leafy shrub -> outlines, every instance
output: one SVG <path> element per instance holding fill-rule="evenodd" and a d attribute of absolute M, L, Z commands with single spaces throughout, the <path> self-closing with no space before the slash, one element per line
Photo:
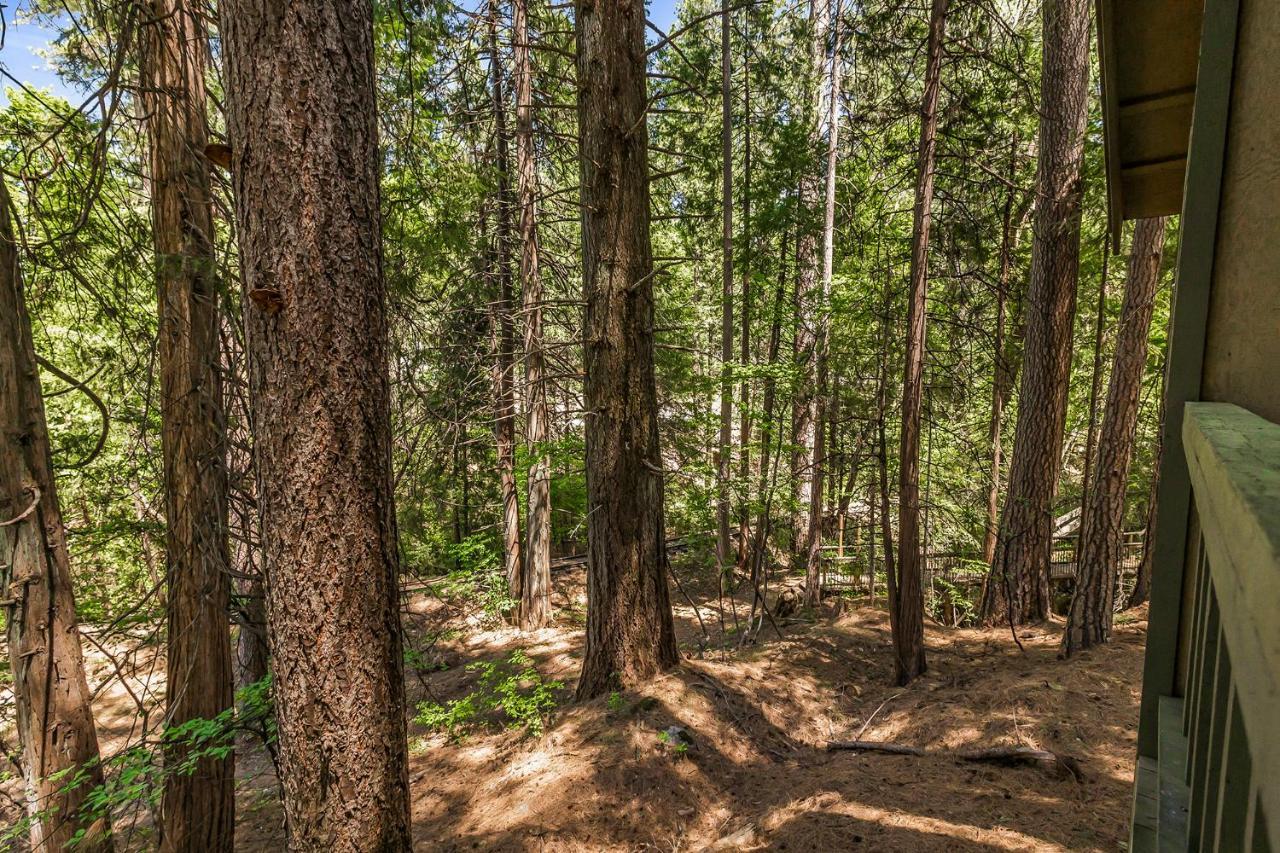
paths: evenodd
<path fill-rule="evenodd" d="M 80 813 L 80 822 L 89 826 L 121 809 L 132 807 L 154 808 L 159 804 L 166 778 L 172 775 L 192 775 L 204 758 L 222 759 L 234 752 L 237 735 L 249 731 L 264 737 L 269 746 L 275 741 L 276 729 L 271 689 L 272 680 L 269 676 L 238 691 L 234 705 L 213 718 L 199 718 L 165 728 L 156 740 L 142 743 L 109 757 L 99 759 L 105 780 L 86 793 Z M 23 818 L 0 832 L 0 850 L 6 850 L 28 836 L 35 821 L 53 819 L 56 810 L 51 808 Z M 73 791 L 87 784 L 95 764 L 90 763 L 53 774 L 50 778 L 61 785 L 61 791 Z M 70 843 L 71 850 L 85 841 L 85 830 L 80 829 Z"/>
<path fill-rule="evenodd" d="M 444 554 L 454 566 L 448 573 L 448 584 L 453 591 L 461 594 L 470 601 L 477 603 L 487 618 L 494 622 L 501 621 L 518 603 L 510 595 L 502 568 L 500 555 L 493 537 L 485 534 L 477 534 L 468 537 L 457 543 L 450 543 L 444 547 Z"/>
<path fill-rule="evenodd" d="M 471 663 L 466 668 L 468 672 L 479 672 L 479 682 L 475 691 L 445 704 L 424 701 L 418 705 L 417 723 L 433 730 L 442 730 L 457 736 L 474 726 L 482 723 L 481 717 L 495 713 L 500 715 L 507 728 L 520 729 L 536 737 L 543 733 L 547 721 L 556 704 L 555 692 L 565 686 L 559 681 L 544 681 L 525 652 L 517 650 L 504 661 Z"/>

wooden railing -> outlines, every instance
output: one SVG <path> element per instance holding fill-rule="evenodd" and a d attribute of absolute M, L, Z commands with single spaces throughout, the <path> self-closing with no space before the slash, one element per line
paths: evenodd
<path fill-rule="evenodd" d="M 1139 766 L 1133 849 L 1183 849 L 1195 851 L 1280 851 L 1280 427 L 1236 406 L 1217 403 L 1187 403 L 1183 437 L 1199 531 L 1190 541 L 1192 560 L 1184 583 L 1192 595 L 1182 610 L 1188 621 L 1179 653 L 1187 662 L 1184 696 L 1161 699 L 1158 760 L 1142 759 Z"/>

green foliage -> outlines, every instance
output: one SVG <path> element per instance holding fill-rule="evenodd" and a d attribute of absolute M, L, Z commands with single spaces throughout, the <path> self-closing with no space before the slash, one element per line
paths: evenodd
<path fill-rule="evenodd" d="M 139 744 L 93 763 L 61 771 L 49 777 L 65 791 L 75 791 L 87 785 L 95 767 L 100 765 L 105 781 L 89 790 L 84 798 L 79 822 L 88 826 L 123 809 L 139 807 L 154 808 L 159 804 L 167 776 L 192 775 L 204 759 L 223 759 L 235 752 L 237 736 L 250 733 L 263 737 L 269 745 L 277 739 L 272 694 L 272 678 L 269 676 L 238 691 L 233 706 L 211 719 L 197 718 L 164 729 L 157 739 Z M 29 835 L 33 822 L 56 818 L 56 809 L 47 809 L 34 815 L 26 815 L 12 826 L 0 832 L 0 849 L 7 849 Z M 71 841 L 72 848 L 83 842 L 85 830 L 81 829 Z"/>
<path fill-rule="evenodd" d="M 448 573 L 446 584 L 449 591 L 464 597 L 473 604 L 478 606 L 490 622 L 499 622 L 519 603 L 510 596 L 501 563 L 501 555 L 493 536 L 486 534 L 475 534 L 457 543 L 449 543 L 442 548 L 443 556 L 453 564 Z"/>
<path fill-rule="evenodd" d="M 565 686 L 559 681 L 544 681 L 525 652 L 516 650 L 505 661 L 472 663 L 466 667 L 467 671 L 479 673 L 478 685 L 474 691 L 443 705 L 432 702 L 420 702 L 415 722 L 435 731 L 445 731 L 456 737 L 484 722 L 487 715 L 496 715 L 509 729 L 522 729 L 525 733 L 536 737 L 542 734 L 551 713 L 557 705 L 556 692 Z"/>
<path fill-rule="evenodd" d="M 935 621 L 956 626 L 971 626 L 977 624 L 979 602 L 975 600 L 961 587 L 941 577 L 934 577 L 933 582 L 935 594 L 932 598 L 930 615 Z"/>

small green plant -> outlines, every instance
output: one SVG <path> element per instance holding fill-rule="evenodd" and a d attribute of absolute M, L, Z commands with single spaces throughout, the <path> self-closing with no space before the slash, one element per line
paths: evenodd
<path fill-rule="evenodd" d="M 617 714 L 622 712 L 625 707 L 625 703 L 620 692 L 614 691 L 609 694 L 607 701 L 607 706 L 610 712 Z"/>
<path fill-rule="evenodd" d="M 423 702 L 418 705 L 417 723 L 435 731 L 443 730 L 456 737 L 482 722 L 482 717 L 497 713 L 509 729 L 520 729 L 536 737 L 541 735 L 556 704 L 555 691 L 564 688 L 561 681 L 544 681 L 526 653 L 517 649 L 504 661 L 471 663 L 466 668 L 468 672 L 479 672 L 478 686 L 474 691 L 447 703 Z"/>
<path fill-rule="evenodd" d="M 73 791 L 88 784 L 95 764 L 100 762 L 106 781 L 86 792 L 77 820 L 88 827 L 111 814 L 130 807 L 143 806 L 153 808 L 158 804 L 168 775 L 193 775 L 204 758 L 222 759 L 235 752 L 237 735 L 249 731 L 264 737 L 269 749 L 277 737 L 271 688 L 273 678 L 269 676 L 236 692 L 234 705 L 213 718 L 198 718 L 165 728 L 156 739 L 142 743 L 94 763 L 59 771 L 50 777 L 65 791 Z M 24 817 L 12 826 L 0 831 L 0 851 L 29 835 L 33 823 L 56 817 L 54 808 Z M 87 841 L 86 830 L 80 829 L 70 841 L 69 848 L 75 849 Z"/>
<path fill-rule="evenodd" d="M 960 627 L 977 624 L 977 604 L 970 599 L 962 588 L 943 578 L 939 577 L 934 579 L 936 593 L 931 610 L 931 616 L 938 621 Z"/>
<path fill-rule="evenodd" d="M 502 568 L 500 556 L 492 535 L 477 534 L 468 537 L 457 543 L 451 543 L 445 546 L 444 553 L 453 565 L 447 576 L 447 585 L 450 590 L 479 605 L 488 620 L 495 623 L 501 620 L 519 604 L 510 595 Z"/>

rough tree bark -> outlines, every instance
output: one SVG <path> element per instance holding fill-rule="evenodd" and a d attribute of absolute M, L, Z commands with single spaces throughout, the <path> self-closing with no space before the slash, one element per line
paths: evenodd
<path fill-rule="evenodd" d="M 577 65 L 585 316 L 584 345 L 586 378 L 584 388 L 588 518 L 588 612 L 583 668 L 577 688 L 578 699 L 589 699 L 623 684 L 635 684 L 678 662 L 668 588 L 664 522 L 664 494 L 654 367 L 654 275 L 649 224 L 645 18 L 644 0 L 615 0 L 603 3 L 581 0 L 576 7 Z"/>
<path fill-rule="evenodd" d="M 1071 603 L 1061 649 L 1065 655 L 1109 641 L 1113 619 L 1116 570 L 1122 558 L 1124 513 L 1130 463 L 1136 434 L 1140 391 L 1146 363 L 1150 328 L 1158 286 L 1165 227 L 1165 218 L 1141 219 L 1135 226 L 1116 348 L 1098 447 L 1098 464 L 1081 523 L 1081 537 L 1077 560 L 1076 586 Z"/>
<path fill-rule="evenodd" d="M 174 727 L 195 719 L 212 719 L 232 705 L 233 691 L 229 612 L 231 582 L 227 519 L 228 496 L 226 426 L 220 365 L 219 288 L 216 276 L 209 163 L 204 154 L 208 138 L 205 89 L 206 33 L 198 13 L 183 0 L 151 0 L 147 8 L 141 65 L 150 149 L 150 187 L 159 313 L 158 350 L 161 379 L 162 448 L 166 505 L 167 659 L 166 724 Z M 165 851 L 231 851 L 234 844 L 234 755 L 223 758 L 202 757 L 192 773 L 166 773 L 159 822 L 160 848 Z M 187 750 L 175 745 L 166 750 L 166 765 L 184 762 Z"/>
<path fill-rule="evenodd" d="M 802 167 L 798 190 L 800 220 L 796 243 L 795 314 L 795 333 L 793 347 L 796 376 L 792 399 L 791 452 L 791 484 L 795 509 L 792 520 L 792 554 L 795 565 L 805 560 L 814 469 L 814 444 L 817 433 L 817 318 L 815 300 L 819 274 L 818 257 L 818 237 L 814 223 L 819 196 L 817 170 Z M 830 0 L 810 0 L 810 58 L 804 86 L 812 94 L 805 102 L 810 113 L 806 118 L 809 124 L 808 150 L 816 160 L 821 142 L 821 117 L 830 17 Z"/>
<path fill-rule="evenodd" d="M 269 639 L 273 658 L 283 796 L 290 850 L 410 850 L 405 703 L 398 597 L 398 558 L 391 470 L 387 327 L 379 229 L 379 196 L 371 3 L 312 0 L 280 7 L 255 0 L 225 0 L 220 8 L 227 83 L 233 178 L 247 307 L 260 509 L 268 586 Z"/>
<path fill-rule="evenodd" d="M 511 600 L 522 601 L 524 575 L 521 551 L 520 512 L 515 470 L 515 410 L 513 384 L 514 323 L 512 314 L 514 303 L 511 269 L 511 217 L 513 200 L 510 185 L 510 163 L 506 105 L 497 31 L 499 12 L 497 0 L 490 0 L 487 14 L 491 105 L 494 116 L 494 169 L 496 180 L 496 225 L 486 270 L 491 297 L 489 317 L 492 339 L 491 382 L 494 399 L 494 431 L 502 508 L 502 529 L 504 572 Z"/>
<path fill-rule="evenodd" d="M 55 482 L 43 400 L 12 222 L 12 203 L 4 182 L 0 180 L 0 593 L 3 597 L 18 736 L 22 749 L 27 812 L 32 819 L 30 837 L 33 851 L 62 850 L 80 830 L 86 835 L 75 849 L 106 853 L 112 849 L 109 819 L 80 814 L 88 793 L 104 781 L 81 648 L 65 533 Z M 83 767 L 87 779 L 79 786 L 68 786 L 66 776 Z"/>
<path fill-rule="evenodd" d="M 994 620 L 1005 614 L 1011 624 L 1046 620 L 1051 609 L 1048 570 L 1052 541 L 1052 526 L 1066 413 L 1079 263 L 1083 148 L 1088 96 L 1090 15 L 1088 0 L 1048 0 L 1042 5 L 1043 29 L 1042 85 L 1032 265 L 1027 295 L 1024 358 L 1012 460 L 997 546 L 980 608 L 985 619 Z"/>
<path fill-rule="evenodd" d="M 517 191 L 519 212 L 520 274 L 525 325 L 524 336 L 525 399 L 527 407 L 526 435 L 531 461 L 528 474 L 527 523 L 520 619 L 522 630 L 542 628 L 551 617 L 550 541 L 551 535 L 550 460 L 545 444 L 548 436 L 548 411 L 545 372 L 546 361 L 542 314 L 543 292 L 539 263 L 537 216 L 538 175 L 533 125 L 533 74 L 528 22 L 528 0 L 513 0 L 513 50 L 516 108 Z"/>
<path fill-rule="evenodd" d="M 937 111 L 948 0 L 932 0 L 921 112 L 910 263 L 899 466 L 898 580 L 896 606 L 890 611 L 895 653 L 895 682 L 905 685 L 927 670 L 923 641 L 923 594 L 921 582 L 920 471 L 920 449 L 927 323 L 928 260 L 937 130 Z"/>

